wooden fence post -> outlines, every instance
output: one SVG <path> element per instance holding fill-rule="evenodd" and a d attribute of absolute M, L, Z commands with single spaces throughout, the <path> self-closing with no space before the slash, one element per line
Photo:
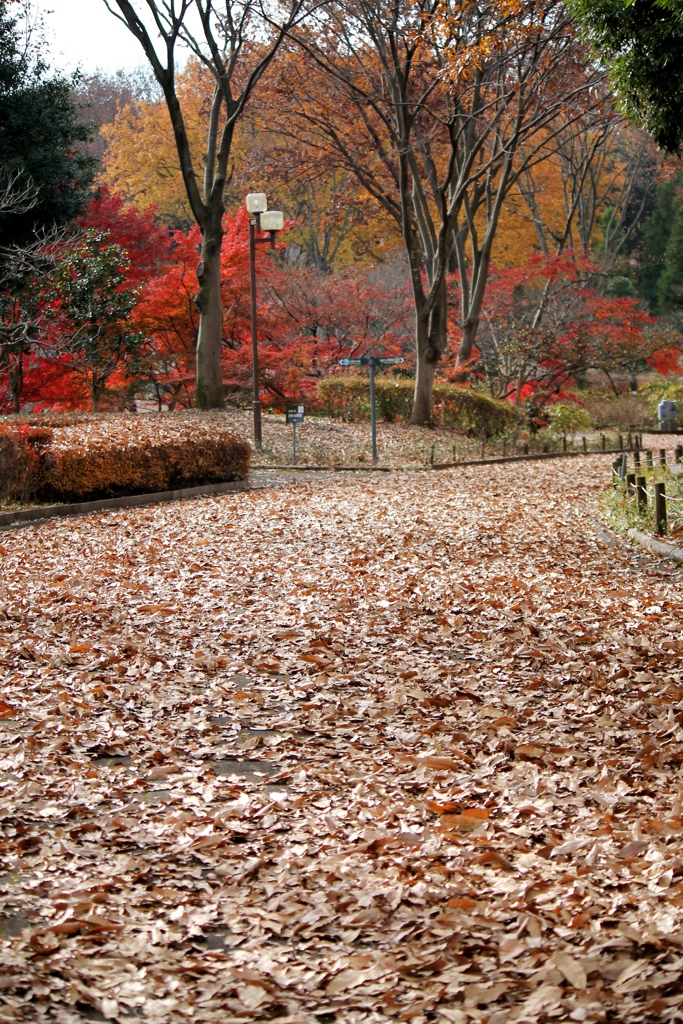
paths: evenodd
<path fill-rule="evenodd" d="M 649 471 L 653 471 L 653 454 L 651 450 L 647 449 L 645 453 L 646 455 L 646 459 L 647 467 Z"/>
<path fill-rule="evenodd" d="M 666 449 L 659 449 L 659 460 L 660 466 L 667 466 L 666 455 Z"/>
<path fill-rule="evenodd" d="M 666 508 L 665 483 L 657 483 L 654 485 L 655 503 L 655 531 L 658 536 L 664 536 L 667 532 L 667 515 Z"/>
<path fill-rule="evenodd" d="M 636 484 L 636 476 L 633 472 L 626 475 L 627 494 L 630 498 L 635 492 Z"/>
<path fill-rule="evenodd" d="M 639 512 L 645 512 L 647 508 L 647 500 L 646 477 L 642 476 L 637 476 L 637 499 Z"/>

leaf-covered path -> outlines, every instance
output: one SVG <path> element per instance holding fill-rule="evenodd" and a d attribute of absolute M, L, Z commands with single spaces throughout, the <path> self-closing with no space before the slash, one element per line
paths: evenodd
<path fill-rule="evenodd" d="M 678 571 L 621 546 L 600 546 L 593 519 L 609 475 L 609 458 L 384 477 L 329 478 L 298 486 L 50 523 L 1 535 L 1 664 L 0 1021 L 298 1022 L 452 1021 L 497 1024 L 539 1020 L 680 1020 L 683 1009 L 683 824 L 681 819 L 683 595 Z"/>

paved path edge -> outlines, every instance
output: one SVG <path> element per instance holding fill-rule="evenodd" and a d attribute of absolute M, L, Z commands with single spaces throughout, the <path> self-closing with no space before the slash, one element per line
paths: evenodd
<path fill-rule="evenodd" d="M 667 543 L 659 541 L 636 529 L 630 528 L 627 532 L 628 537 L 635 541 L 642 546 L 679 564 L 683 564 L 683 549 Z"/>
<path fill-rule="evenodd" d="M 252 489 L 247 479 L 205 485 L 162 492 L 123 496 L 115 498 L 76 503 L 37 507 L 0 514 L 0 526 L 10 526 L 17 523 L 80 515 L 101 511 L 175 501 L 205 495 L 244 491 Z"/>

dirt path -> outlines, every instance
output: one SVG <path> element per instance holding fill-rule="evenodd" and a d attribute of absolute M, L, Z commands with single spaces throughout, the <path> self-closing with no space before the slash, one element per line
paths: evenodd
<path fill-rule="evenodd" d="M 3 817 L 0 851 L 0 1021 L 290 1022 L 483 1022 L 683 1020 L 683 823 L 681 819 L 683 595 L 679 571 L 626 548 L 600 545 L 593 522 L 610 471 L 607 459 L 498 466 L 440 474 L 317 480 L 291 487 L 48 523 L 1 536 L 0 601 L 0 805 Z"/>

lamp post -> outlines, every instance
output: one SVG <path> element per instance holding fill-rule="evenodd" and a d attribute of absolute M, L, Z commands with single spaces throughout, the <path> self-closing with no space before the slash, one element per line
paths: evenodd
<path fill-rule="evenodd" d="M 249 246 L 250 268 L 251 312 L 252 354 L 253 362 L 253 419 L 254 441 L 257 448 L 262 448 L 262 431 L 259 380 L 256 291 L 256 244 L 270 241 L 270 248 L 275 249 L 275 233 L 283 229 L 284 221 L 283 213 L 279 211 L 268 211 L 266 193 L 253 193 L 246 196 L 246 206 L 249 217 Z M 256 236 L 256 231 L 268 232 L 269 238 Z"/>

